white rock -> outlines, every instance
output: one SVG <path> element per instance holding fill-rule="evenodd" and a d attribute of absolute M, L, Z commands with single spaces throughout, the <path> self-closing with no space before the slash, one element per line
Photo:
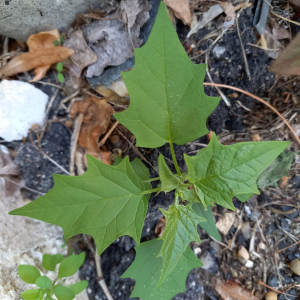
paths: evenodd
<path fill-rule="evenodd" d="M 45 114 L 45 110 L 49 97 L 45 93 L 28 83 L 20 81 L 13 81 L 3 80 L 0 84 L 0 136 L 6 141 L 10 142 L 14 140 L 20 140 L 27 135 L 31 125 L 35 124 L 42 125 Z"/>
<path fill-rule="evenodd" d="M 245 265 L 247 268 L 253 268 L 254 265 L 253 261 L 249 260 L 248 260 Z"/>

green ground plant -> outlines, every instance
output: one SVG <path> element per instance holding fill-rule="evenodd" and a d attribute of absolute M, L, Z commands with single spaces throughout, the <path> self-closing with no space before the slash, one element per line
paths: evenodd
<path fill-rule="evenodd" d="M 84 175 L 71 177 L 71 176 L 54 175 L 55 187 L 44 196 L 10 213 L 12 215 L 26 216 L 63 227 L 66 239 L 77 234 L 88 234 L 94 238 L 99 255 L 115 240 L 124 235 L 131 236 L 137 243 L 135 260 L 122 277 L 130 277 L 136 280 L 135 288 L 131 296 L 149 300 L 166 300 L 185 290 L 185 281 L 190 270 L 203 265 L 188 246 L 191 241 L 200 241 L 196 226 L 200 225 L 205 231 L 216 239 L 221 240 L 210 208 L 216 204 L 235 211 L 232 200 L 234 196 L 244 202 L 254 194 L 259 194 L 256 182 L 258 177 L 284 149 L 289 146 L 290 142 L 249 142 L 226 146 L 222 145 L 214 133 L 207 148 L 201 149 L 196 156 L 183 155 L 187 168 L 187 172 L 180 171 L 174 150 L 174 144 L 183 145 L 208 133 L 206 122 L 208 117 L 218 105 L 220 99 L 206 96 L 203 88 L 206 66 L 193 64 L 186 54 L 168 17 L 165 6 L 161 3 L 153 29 L 146 45 L 139 49 L 135 49 L 135 65 L 134 70 L 121 74 L 129 92 L 131 101 L 129 108 L 123 112 L 115 114 L 115 118 L 135 135 L 137 147 L 154 148 L 169 144 L 176 171 L 176 175 L 169 169 L 162 154 L 158 160 L 159 178 L 149 179 L 149 171 L 138 158 L 130 162 L 128 157 L 117 160 L 112 167 L 88 155 L 88 169 Z M 147 211 L 149 198 L 152 193 L 171 192 L 175 193 L 175 200 L 168 210 L 160 209 L 166 218 L 166 228 L 161 238 L 146 242 L 140 243 L 143 225 Z M 151 183 L 154 179 L 161 182 L 160 187 L 153 189 Z"/>
<path fill-rule="evenodd" d="M 18 272 L 21 279 L 28 284 L 35 284 L 38 288 L 26 290 L 21 296 L 25 300 L 54 300 L 53 295 L 59 300 L 70 300 L 74 299 L 76 295 L 80 293 L 88 286 L 88 282 L 84 280 L 68 286 L 64 283 L 64 279 L 67 277 L 73 276 L 84 262 L 85 258 L 85 253 L 81 253 L 80 255 L 72 255 L 65 258 L 60 254 L 53 255 L 47 254 L 43 255 L 42 265 L 45 270 L 55 272 L 59 264 L 57 277 L 53 281 L 48 277 L 44 275 L 42 276 L 39 270 L 35 266 L 27 265 L 20 265 L 18 268 Z"/>

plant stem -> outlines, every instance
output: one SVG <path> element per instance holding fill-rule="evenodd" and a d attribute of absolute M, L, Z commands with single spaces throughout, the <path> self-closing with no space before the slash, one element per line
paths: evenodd
<path fill-rule="evenodd" d="M 181 174 L 178 164 L 175 154 L 174 147 L 172 142 L 169 143 L 170 146 L 172 157 L 175 167 L 176 170 L 178 175 L 180 176 Z"/>
<path fill-rule="evenodd" d="M 144 181 L 149 182 L 160 180 L 160 177 L 154 177 L 156 178 L 151 178 L 147 180 Z"/>
<path fill-rule="evenodd" d="M 144 191 L 141 193 L 142 195 L 149 194 L 157 192 L 160 192 L 161 190 L 161 188 L 155 188 L 153 189 Z"/>

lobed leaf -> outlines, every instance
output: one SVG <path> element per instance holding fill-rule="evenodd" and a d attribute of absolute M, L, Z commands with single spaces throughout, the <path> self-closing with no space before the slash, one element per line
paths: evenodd
<path fill-rule="evenodd" d="M 43 268 L 44 268 L 49 271 L 55 271 L 56 265 L 62 262 L 64 258 L 65 257 L 61 254 L 49 255 L 51 254 L 45 254 L 43 255 L 42 264 Z"/>
<path fill-rule="evenodd" d="M 11 215 L 17 215 L 26 216 L 63 227 L 66 238 L 82 233 L 91 235 L 95 240 L 100 255 L 114 240 L 126 234 L 130 236 L 139 244 L 143 225 L 147 209 L 147 200 L 142 193 L 147 187 L 135 173 L 129 162 L 128 156 L 118 166 L 109 166 L 91 156 L 88 156 L 88 169 L 85 174 L 78 176 L 72 176 L 54 175 L 55 184 L 53 189 L 45 195 L 23 207 L 10 212 Z"/>
<path fill-rule="evenodd" d="M 161 274 L 163 258 L 157 256 L 164 242 L 158 239 L 154 239 L 140 244 L 141 245 L 135 247 L 136 253 L 136 257 L 134 261 L 121 278 L 133 278 L 136 282 L 135 287 L 131 295 L 131 298 L 141 298 L 144 300 L 169 300 L 177 294 L 185 291 L 186 285 L 186 278 L 191 269 L 202 266 L 202 262 L 196 257 L 192 250 L 188 247 L 180 258 L 173 270 L 161 285 L 157 286 Z"/>
<path fill-rule="evenodd" d="M 191 205 L 186 206 L 177 204 L 175 199 L 175 204 L 170 206 L 169 207 L 168 211 L 160 209 L 164 215 L 166 219 L 166 227 L 161 239 L 164 240 L 163 245 L 159 254 L 157 255 L 163 257 L 163 265 L 159 283 L 160 284 L 165 280 L 173 270 L 182 256 L 191 241 L 196 241 L 201 242 L 197 230 L 197 226 L 199 222 L 206 221 L 194 212 Z"/>
<path fill-rule="evenodd" d="M 240 143 L 228 146 L 225 146 L 220 143 L 214 133 L 207 148 L 201 150 L 197 155 L 192 157 L 185 155 L 185 160 L 187 165 L 189 180 L 193 183 L 201 201 L 204 206 L 216 203 L 230 209 L 235 210 L 231 197 L 242 194 L 260 194 L 257 188 L 256 181 L 259 175 L 283 150 L 289 146 L 290 142 L 252 142 Z"/>
<path fill-rule="evenodd" d="M 196 214 L 203 218 L 207 220 L 207 222 L 201 222 L 200 221 L 199 226 L 203 229 L 210 235 L 216 239 L 216 240 L 221 241 L 221 238 L 215 223 L 215 221 L 212 213 L 211 206 L 207 206 L 206 210 L 204 206 L 204 205 L 200 203 L 194 203 L 192 206 L 193 209 Z"/>
<path fill-rule="evenodd" d="M 58 278 L 62 278 L 71 276 L 75 274 L 79 269 L 82 264 L 84 263 L 85 257 L 85 252 L 80 253 L 82 254 L 76 255 L 72 255 L 63 260 L 59 267 Z"/>
<path fill-rule="evenodd" d="M 161 153 L 158 158 L 158 166 L 161 183 L 161 190 L 165 192 L 169 192 L 175 189 L 178 190 L 184 189 L 186 188 L 179 178 L 174 175 L 169 168 L 166 163 L 163 155 Z"/>
<path fill-rule="evenodd" d="M 39 277 L 41 276 L 40 272 L 36 267 L 29 265 L 19 265 L 18 270 L 19 275 L 21 279 L 25 282 L 30 284 L 34 284 Z"/>
<path fill-rule="evenodd" d="M 116 119 L 133 133 L 137 140 L 137 146 L 151 148 L 159 147 L 168 142 L 182 145 L 194 140 L 207 133 L 206 120 L 219 103 L 219 98 L 205 96 L 203 85 L 206 69 L 206 65 L 197 65 L 192 63 L 181 44 L 167 13 L 165 5 L 161 2 L 155 23 L 147 42 L 143 47 L 134 50 L 135 56 L 135 66 L 131 72 L 122 73 L 122 77 L 130 94 L 130 107 L 123 112 L 114 115 Z"/>

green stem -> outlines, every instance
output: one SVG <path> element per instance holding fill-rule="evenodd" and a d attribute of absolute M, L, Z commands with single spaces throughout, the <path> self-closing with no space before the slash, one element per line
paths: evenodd
<path fill-rule="evenodd" d="M 180 176 L 181 174 L 178 164 L 175 154 L 174 147 L 172 142 L 168 143 L 170 144 L 170 146 L 172 157 L 175 167 L 176 170 L 178 175 Z"/>
<path fill-rule="evenodd" d="M 156 178 L 151 178 L 147 180 L 144 181 L 149 182 L 160 180 L 160 177 L 154 177 Z"/>
<path fill-rule="evenodd" d="M 142 195 L 149 194 L 157 192 L 160 192 L 161 190 L 161 188 L 153 188 L 155 189 L 147 190 L 142 192 Z"/>

